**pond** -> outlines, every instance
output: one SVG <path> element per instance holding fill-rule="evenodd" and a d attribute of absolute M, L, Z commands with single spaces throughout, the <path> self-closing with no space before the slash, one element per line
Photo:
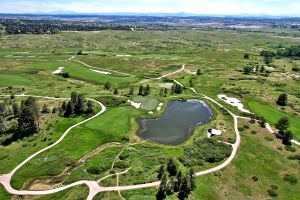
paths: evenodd
<path fill-rule="evenodd" d="M 214 114 L 212 110 L 205 102 L 196 100 L 189 100 L 187 101 L 170 101 L 163 116 L 159 118 L 155 119 L 136 119 L 140 127 L 137 132 L 137 135 L 144 140 L 149 140 L 157 142 L 161 144 L 172 145 L 177 145 L 182 143 L 188 139 L 193 133 L 196 126 L 207 123 L 213 118 Z"/>

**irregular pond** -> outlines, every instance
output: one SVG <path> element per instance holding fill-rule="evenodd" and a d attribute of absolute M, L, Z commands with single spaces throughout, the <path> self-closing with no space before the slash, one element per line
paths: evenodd
<path fill-rule="evenodd" d="M 145 140 L 150 140 L 155 141 L 162 144 L 171 145 L 175 145 L 180 144 L 187 140 L 191 135 L 194 131 L 194 128 L 199 125 L 207 123 L 213 118 L 214 114 L 212 110 L 205 102 L 196 100 L 190 100 L 186 101 L 169 101 L 165 114 L 161 117 L 156 119 L 136 119 L 140 127 L 136 134 L 141 138 Z"/>

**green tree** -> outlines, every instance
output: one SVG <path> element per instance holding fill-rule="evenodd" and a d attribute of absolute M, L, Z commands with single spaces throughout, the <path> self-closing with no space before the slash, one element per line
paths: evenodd
<path fill-rule="evenodd" d="M 135 87 L 131 86 L 129 92 L 130 97 L 131 96 L 134 95 L 134 88 Z"/>
<path fill-rule="evenodd" d="M 250 56 L 249 53 L 245 53 L 244 55 L 244 59 L 249 59 Z"/>
<path fill-rule="evenodd" d="M 166 191 L 168 182 L 168 178 L 167 173 L 164 173 L 161 180 L 160 186 L 158 190 L 158 192 L 156 196 L 156 199 L 158 200 L 162 200 L 166 198 Z"/>
<path fill-rule="evenodd" d="M 279 96 L 277 101 L 277 105 L 282 106 L 286 106 L 288 102 L 288 95 L 285 93 L 281 93 L 283 94 L 279 94 L 281 95 Z"/>
<path fill-rule="evenodd" d="M 293 133 L 289 130 L 285 132 L 284 133 L 282 139 L 282 143 L 286 145 L 291 145 L 291 141 L 293 138 Z"/>
<path fill-rule="evenodd" d="M 69 101 L 67 104 L 66 110 L 64 114 L 65 117 L 69 117 L 73 114 L 74 108 L 72 101 Z"/>
<path fill-rule="evenodd" d="M 245 74 L 249 75 L 252 71 L 253 73 L 253 69 L 254 69 L 252 65 L 247 64 L 243 69 L 244 73 Z"/>
<path fill-rule="evenodd" d="M 144 88 L 143 95 L 146 96 L 150 95 L 150 86 L 148 85 Z"/>
<path fill-rule="evenodd" d="M 90 100 L 88 100 L 87 104 L 87 108 L 86 113 L 88 114 L 92 114 L 94 112 L 93 105 L 92 101 Z"/>
<path fill-rule="evenodd" d="M 5 133 L 6 129 L 4 122 L 4 119 L 1 115 L 0 117 L 0 135 L 4 133 Z"/>
<path fill-rule="evenodd" d="M 279 131 L 283 133 L 288 130 L 289 126 L 290 128 L 290 123 L 288 118 L 286 117 L 282 117 L 284 118 L 279 119 L 277 123 L 276 122 L 275 126 Z"/>
<path fill-rule="evenodd" d="M 176 83 L 174 87 L 174 93 L 180 94 L 184 91 L 183 90 L 182 86 Z"/>
<path fill-rule="evenodd" d="M 170 176 L 176 176 L 178 171 L 179 164 L 178 163 L 175 159 L 171 158 L 170 158 L 167 165 L 167 171 L 168 171 Z"/>
<path fill-rule="evenodd" d="M 139 88 L 138 96 L 139 95 L 143 95 L 144 88 L 142 84 Z"/>
<path fill-rule="evenodd" d="M 74 111 L 76 115 L 80 115 L 84 113 L 84 102 L 85 100 L 83 94 L 77 94 L 77 99 L 76 104 L 72 104 L 74 105 Z"/>
<path fill-rule="evenodd" d="M 196 176 L 195 171 L 192 167 L 189 171 L 188 175 L 189 177 L 191 188 L 193 191 L 196 187 Z"/>
<path fill-rule="evenodd" d="M 106 90 L 110 90 L 111 86 L 111 83 L 110 82 L 106 82 L 104 85 L 104 89 Z"/>
<path fill-rule="evenodd" d="M 201 75 L 202 74 L 202 70 L 200 69 L 198 69 L 196 73 L 197 75 Z"/>
<path fill-rule="evenodd" d="M 166 171 L 165 166 L 163 165 L 161 165 L 158 171 L 158 176 L 157 176 L 159 180 L 161 179 L 163 175 Z"/>
<path fill-rule="evenodd" d="M 17 103 L 14 102 L 12 106 L 13 111 L 13 115 L 18 118 L 20 114 L 20 108 Z"/>
<path fill-rule="evenodd" d="M 116 87 L 114 90 L 114 95 L 120 94 L 119 93 L 117 88 Z"/>
<path fill-rule="evenodd" d="M 75 54 L 79 55 L 83 55 L 83 54 L 82 50 L 80 50 Z"/>
<path fill-rule="evenodd" d="M 189 176 L 184 176 L 182 180 L 182 183 L 178 193 L 178 198 L 181 200 L 182 200 L 186 199 L 189 195 L 191 191 L 191 187 L 190 183 Z"/>
<path fill-rule="evenodd" d="M 60 108 L 60 113 L 64 114 L 67 108 L 67 104 L 66 101 L 63 101 L 63 102 Z"/>

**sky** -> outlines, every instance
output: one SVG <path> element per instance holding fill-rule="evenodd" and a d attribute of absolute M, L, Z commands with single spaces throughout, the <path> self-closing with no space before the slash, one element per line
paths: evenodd
<path fill-rule="evenodd" d="M 113 13 L 120 12 L 143 13 L 177 13 L 181 12 L 197 14 L 206 14 L 211 15 L 215 14 L 226 15 L 252 14 L 259 15 L 263 14 L 272 15 L 295 15 L 300 16 L 300 0 L 0 0 L 0 13 L 50 13 L 58 12 L 94 13 Z"/>

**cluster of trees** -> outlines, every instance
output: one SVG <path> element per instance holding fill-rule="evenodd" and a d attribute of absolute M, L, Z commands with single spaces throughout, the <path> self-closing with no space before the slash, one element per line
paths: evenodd
<path fill-rule="evenodd" d="M 158 177 L 161 181 L 161 183 L 157 193 L 156 198 L 159 200 L 165 199 L 168 195 L 172 195 L 177 192 L 179 200 L 187 199 L 190 194 L 196 187 L 196 178 L 194 169 L 191 168 L 187 174 L 185 174 L 180 170 L 179 169 L 179 165 L 177 161 L 175 159 L 171 158 L 168 162 L 167 166 L 163 165 L 159 168 L 158 173 Z"/>
<path fill-rule="evenodd" d="M 286 145 L 291 145 L 291 141 L 293 138 L 293 133 L 289 130 L 290 124 L 289 119 L 286 117 L 279 119 L 275 126 L 279 131 L 278 130 L 277 136 L 282 139 L 282 143 Z"/>
<path fill-rule="evenodd" d="M 263 66 L 256 65 L 255 67 L 253 64 L 249 63 L 250 64 L 245 65 L 243 69 L 244 74 L 248 75 L 252 73 L 258 73 L 258 72 L 262 73 L 267 72 L 265 66 L 261 65 Z"/>
<path fill-rule="evenodd" d="M 142 96 L 146 96 L 150 95 L 151 89 L 149 85 L 148 84 L 145 88 L 142 84 L 139 88 L 139 90 L 138 95 Z"/>
<path fill-rule="evenodd" d="M 52 20 L 33 20 L 11 19 L 2 19 L 0 23 L 5 29 L 6 33 L 11 34 L 53 34 L 58 33 L 62 31 L 98 31 L 110 29 L 113 30 L 126 30 L 130 31 L 132 27 L 125 25 L 119 25 L 100 23 L 89 23 L 72 21 Z"/>
<path fill-rule="evenodd" d="M 19 106 L 15 101 L 11 100 L 10 102 L 7 100 L 0 104 L 0 134 L 12 133 L 12 136 L 2 143 L 5 145 L 22 138 L 27 137 L 33 134 L 38 132 L 40 128 L 40 124 L 39 121 L 41 113 L 40 114 L 40 109 L 37 102 L 35 98 L 31 97 L 21 101 Z"/>
<path fill-rule="evenodd" d="M 264 50 L 260 52 L 260 54 L 264 59 L 265 64 L 269 64 L 272 63 L 273 58 L 300 58 L 300 45 L 294 45 L 296 46 L 291 46 L 286 48 L 282 48 L 282 47 L 276 52 L 268 51 Z"/>
<path fill-rule="evenodd" d="M 93 105 L 92 101 L 88 100 L 88 101 L 84 98 L 83 94 L 75 93 L 77 92 L 72 92 L 71 94 L 71 98 L 68 102 L 64 101 L 61 106 L 60 109 L 60 115 L 65 116 L 63 117 L 78 116 L 84 114 L 91 114 L 94 112 Z"/>

